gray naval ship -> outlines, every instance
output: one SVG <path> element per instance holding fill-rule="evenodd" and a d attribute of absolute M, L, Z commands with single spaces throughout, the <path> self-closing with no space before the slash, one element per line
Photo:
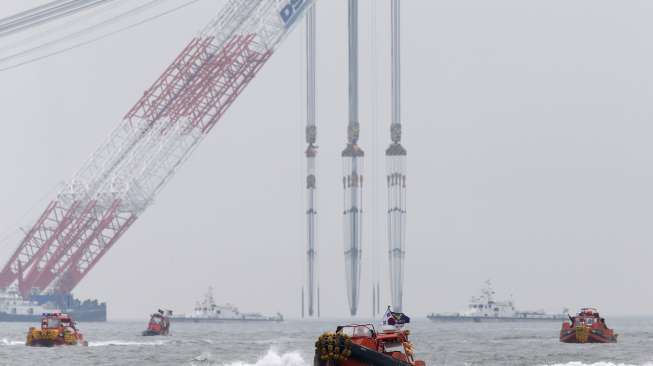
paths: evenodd
<path fill-rule="evenodd" d="M 227 322 L 231 321 L 250 322 L 265 322 L 267 321 L 280 322 L 284 320 L 283 315 L 279 313 L 272 315 L 265 315 L 258 313 L 246 313 L 240 312 L 238 308 L 231 304 L 217 305 L 214 299 L 212 288 L 210 287 L 203 300 L 198 302 L 191 314 L 184 314 L 174 315 L 170 318 L 172 322 Z"/>
<path fill-rule="evenodd" d="M 517 310 L 512 300 L 500 301 L 494 299 L 495 293 L 489 279 L 481 291 L 481 295 L 472 297 L 467 308 L 463 311 L 455 313 L 432 313 L 426 317 L 433 321 L 472 321 L 476 322 L 487 321 L 561 321 L 568 318 L 568 309 L 564 309 L 561 313 L 554 314 L 541 311 L 523 311 Z"/>
<path fill-rule="evenodd" d="M 0 290 L 0 322 L 39 322 L 42 314 L 47 313 L 62 312 L 70 315 L 75 321 L 92 322 L 102 322 L 106 321 L 106 303 L 100 303 L 96 300 L 89 300 L 81 301 L 75 298 L 69 293 L 60 294 L 32 295 L 25 298 L 15 289 L 11 289 L 4 290 Z"/>

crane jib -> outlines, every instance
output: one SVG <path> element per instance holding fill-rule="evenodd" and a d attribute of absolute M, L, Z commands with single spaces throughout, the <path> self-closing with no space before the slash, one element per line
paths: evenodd
<path fill-rule="evenodd" d="M 288 0 L 287 4 L 281 8 L 281 10 L 279 13 L 284 23 L 287 28 L 291 26 L 302 12 L 303 8 L 311 1 L 305 0 Z"/>

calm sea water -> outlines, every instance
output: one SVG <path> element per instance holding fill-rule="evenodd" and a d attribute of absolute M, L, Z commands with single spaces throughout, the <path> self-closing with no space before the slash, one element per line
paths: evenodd
<path fill-rule="evenodd" d="M 100 324 L 87 323 L 79 325 L 90 343 L 90 347 L 33 348 L 24 346 L 24 335 L 29 324 L 3 323 L 0 335 L 0 365 L 193 365 L 202 366 L 215 365 L 238 366 L 303 366 L 312 364 L 314 340 L 324 331 L 333 330 L 340 321 L 291 321 L 263 324 L 248 323 L 202 324 L 173 324 L 173 335 L 169 337 L 143 337 L 139 335 L 145 326 L 144 322 L 112 322 Z M 434 323 L 427 320 L 414 319 L 411 325 L 412 339 L 418 356 L 431 365 L 556 365 L 577 366 L 588 365 L 603 366 L 622 365 L 653 366 L 653 319 L 609 319 L 608 324 L 620 333 L 619 344 L 585 345 L 561 344 L 558 340 L 559 322 L 509 323 Z"/>

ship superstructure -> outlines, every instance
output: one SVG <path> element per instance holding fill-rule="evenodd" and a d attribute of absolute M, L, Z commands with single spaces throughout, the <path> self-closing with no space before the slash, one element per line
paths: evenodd
<path fill-rule="evenodd" d="M 6 321 L 19 322 L 29 322 L 38 321 L 44 313 L 65 312 L 69 314 L 79 321 L 106 321 L 106 304 L 93 300 L 80 301 L 69 294 L 50 294 L 22 296 L 16 288 L 10 288 L 5 290 L 0 289 L 0 322 Z"/>
<path fill-rule="evenodd" d="M 0 320 L 4 319 L 3 315 L 5 314 L 10 317 L 34 316 L 34 319 L 40 318 L 41 314 L 47 312 L 48 310 L 37 302 L 35 301 L 26 300 L 14 289 L 9 289 L 7 290 L 0 290 Z"/>

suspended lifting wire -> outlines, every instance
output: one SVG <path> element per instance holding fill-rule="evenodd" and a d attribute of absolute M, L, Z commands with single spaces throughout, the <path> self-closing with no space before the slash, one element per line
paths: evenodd
<path fill-rule="evenodd" d="M 190 0 L 178 6 L 161 13 L 151 16 L 140 21 L 118 29 L 100 36 L 81 42 L 77 43 L 65 48 L 36 57 L 8 66 L 0 68 L 0 72 L 7 71 L 13 69 L 55 56 L 90 44 L 101 40 L 152 21 L 182 9 L 202 0 Z M 13 55 L 0 59 L 0 62 L 13 58 Z M 39 46 L 29 50 L 36 50 L 41 47 Z M 159 0 L 153 0 L 152 2 L 161 1 Z M 20 52 L 21 56 L 24 52 Z"/>
<path fill-rule="evenodd" d="M 73 11 L 77 8 L 83 7 L 102 0 L 69 0 L 68 2 L 51 5 L 46 4 L 44 9 L 31 9 L 15 15 L 6 18 L 0 19 L 0 32 L 8 32 L 14 29 L 29 25 L 31 23 L 37 23 L 43 21 L 48 21 L 48 18 L 55 18 L 67 12 Z"/>
<path fill-rule="evenodd" d="M 2 230 L 0 234 L 0 248 L 4 248 L 10 241 L 9 241 L 16 232 L 21 229 L 20 225 L 36 208 L 42 206 L 43 202 L 49 198 L 55 191 L 60 191 L 65 184 L 64 182 L 59 182 L 53 186 L 50 190 L 40 198 L 20 216 L 15 223 L 9 226 Z"/>
<path fill-rule="evenodd" d="M 56 0 L 58 1 L 53 1 L 49 3 L 42 5 L 17 13 L 13 15 L 2 18 L 0 18 L 0 24 L 9 22 L 18 18 L 26 16 L 31 13 L 34 13 L 40 11 L 49 7 L 57 6 L 59 4 L 69 2 L 72 0 Z"/>
<path fill-rule="evenodd" d="M 2 24 L 2 20 L 0 20 L 0 37 L 5 37 L 11 34 L 54 21 L 63 17 L 75 14 L 102 5 L 109 3 L 116 0 L 77 0 L 34 14 L 28 15 L 18 19 L 6 22 L 6 24 Z"/>
<path fill-rule="evenodd" d="M 29 36 L 23 38 L 17 39 L 10 43 L 0 46 L 0 55 L 8 53 L 15 49 L 24 49 L 27 45 L 32 44 L 42 39 L 46 39 L 50 36 L 59 33 L 60 30 L 66 30 L 79 23 L 79 19 L 73 17 L 73 19 L 60 23 L 50 29 L 50 28 L 36 32 L 31 32 Z M 90 13 L 88 14 L 87 18 L 95 16 L 99 14 L 103 11 L 110 11 L 113 7 L 107 6 L 105 7 L 100 7 L 98 12 Z M 132 1 L 134 0 L 117 0 L 117 2 L 125 2 Z M 28 30 L 23 33 L 29 32 Z"/>
<path fill-rule="evenodd" d="M 298 60 L 300 60 L 300 67 L 297 68 L 299 72 L 298 82 L 299 86 L 299 94 L 300 100 L 307 101 L 306 78 L 306 44 L 304 38 L 300 38 L 299 55 Z M 298 151 L 303 152 L 305 136 L 305 126 L 308 119 L 307 108 L 304 103 L 298 103 L 299 127 L 297 130 L 299 135 L 298 144 Z M 298 169 L 299 174 L 298 179 L 300 191 L 304 191 L 306 186 L 306 180 L 305 175 L 307 164 L 305 155 L 300 153 Z M 309 267 L 305 256 L 303 256 L 302 261 L 304 265 L 302 274 L 303 282 L 303 288 L 308 289 L 309 277 L 308 273 Z M 304 200 L 300 201 L 301 208 L 297 212 L 305 212 L 308 201 L 307 195 L 304 195 Z M 300 216 L 302 226 L 308 231 L 306 215 Z M 308 33 L 307 22 L 303 21 L 301 27 L 305 35 Z M 304 295 L 302 292 L 302 304 L 304 300 Z M 308 232 L 306 232 L 305 238 L 308 238 Z M 302 314 L 304 311 L 304 306 L 302 306 Z M 306 246 L 306 241 L 302 243 Z"/>
<path fill-rule="evenodd" d="M 372 139 L 370 159 L 371 173 L 371 193 L 372 197 L 371 202 L 371 229 L 370 227 L 372 242 L 371 248 L 372 270 L 372 285 L 373 287 L 372 296 L 379 296 L 374 292 L 378 290 L 377 284 L 380 282 L 380 263 L 379 252 L 381 247 L 378 242 L 377 227 L 377 195 L 378 191 L 377 162 L 376 156 L 377 152 L 377 128 L 379 115 L 378 110 L 378 53 L 377 46 L 378 38 L 377 1 L 372 0 L 371 8 L 371 15 L 370 30 L 371 34 L 370 39 L 370 48 L 371 64 L 370 71 L 371 75 L 370 90 L 371 114 L 370 113 Z M 377 299 L 373 299 L 373 305 L 380 306 L 376 302 Z M 373 317 L 376 318 L 376 309 L 373 309 Z"/>
<path fill-rule="evenodd" d="M 0 19 L 0 25 L 5 25 L 18 20 L 21 18 L 25 18 L 31 16 L 35 14 L 46 12 L 53 8 L 58 7 L 67 3 L 71 3 L 74 1 L 80 1 L 78 0 L 57 0 L 52 2 L 29 9 Z"/>
<path fill-rule="evenodd" d="M 18 58 L 51 46 L 64 41 L 88 34 L 94 30 L 121 20 L 122 18 L 136 14 L 146 10 L 156 5 L 156 3 L 167 0 L 150 0 L 150 1 L 135 8 L 112 17 L 99 23 L 86 27 L 74 32 L 58 38 L 10 55 L 0 58 L 0 64 L 5 63 L 13 59 Z"/>

